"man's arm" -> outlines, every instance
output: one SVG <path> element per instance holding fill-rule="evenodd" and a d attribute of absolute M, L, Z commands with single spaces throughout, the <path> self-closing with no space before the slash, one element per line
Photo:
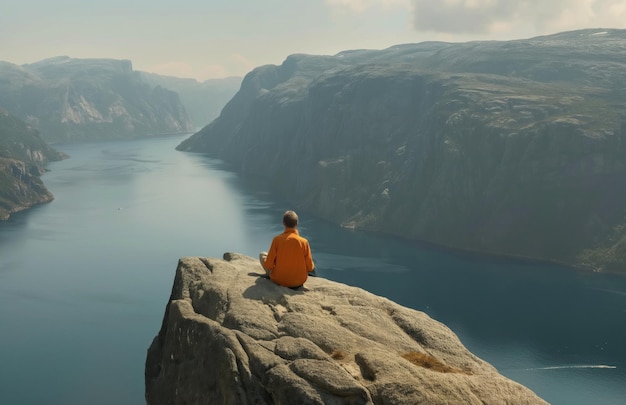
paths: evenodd
<path fill-rule="evenodd" d="M 265 260 L 264 267 L 270 271 L 275 269 L 276 265 L 277 247 L 276 239 L 274 238 L 272 241 L 268 254 Z"/>
<path fill-rule="evenodd" d="M 308 241 L 306 244 L 305 251 L 305 261 L 307 272 L 312 272 L 315 270 L 315 266 L 313 261 L 309 244 L 308 245 Z"/>

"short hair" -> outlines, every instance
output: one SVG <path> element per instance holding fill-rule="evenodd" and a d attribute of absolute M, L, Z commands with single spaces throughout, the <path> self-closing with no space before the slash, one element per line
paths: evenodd
<path fill-rule="evenodd" d="M 289 210 L 284 213 L 283 218 L 283 225 L 289 228 L 295 228 L 298 224 L 298 216 L 295 211 Z"/>

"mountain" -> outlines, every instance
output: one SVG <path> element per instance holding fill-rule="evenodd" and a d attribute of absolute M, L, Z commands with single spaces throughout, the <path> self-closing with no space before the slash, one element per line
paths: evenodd
<path fill-rule="evenodd" d="M 160 86 L 178 93 L 193 125 L 197 128 L 202 128 L 219 116 L 220 112 L 229 100 L 235 95 L 239 88 L 242 80 L 242 77 L 232 77 L 221 79 L 211 79 L 200 82 L 194 79 L 173 77 L 154 74 L 153 73 L 141 72 L 142 79 L 153 86 Z"/>
<path fill-rule="evenodd" d="M 177 149 L 207 153 L 222 159 L 244 175 L 268 182 L 270 188 L 301 208 L 342 225 L 423 240 L 458 249 L 555 261 L 605 271 L 626 271 L 626 86 L 626 30 L 587 29 L 521 40 L 456 43 L 431 42 L 401 45 L 382 50 L 345 51 L 334 56 L 290 55 L 281 66 L 266 65 L 253 70 L 244 78 L 241 88 L 216 120 L 182 143 Z"/>
<path fill-rule="evenodd" d="M 161 329 L 148 350 L 145 369 L 146 399 L 147 404 L 361 404 L 365 405 L 438 404 L 547 404 L 530 390 L 502 376 L 496 369 L 470 352 L 450 329 L 426 315 L 360 289 L 317 277 L 310 277 L 302 288 L 295 290 L 279 286 L 260 276 L 263 272 L 257 259 L 234 253 L 225 253 L 223 259 L 187 257 L 179 261 L 170 298 L 166 307 Z"/>
<path fill-rule="evenodd" d="M 130 138 L 192 131 L 193 127 L 177 94 L 158 86 L 152 86 L 142 80 L 139 72 L 134 72 L 130 61 L 106 59 L 74 59 L 64 56 L 44 60 L 36 63 L 19 66 L 6 62 L 0 62 L 0 106 L 39 130 L 43 139 L 49 142 L 65 142 Z"/>
<path fill-rule="evenodd" d="M 53 197 L 43 184 L 40 177 L 44 173 L 43 165 L 50 161 L 60 160 L 66 157 L 49 146 L 41 139 L 37 131 L 28 126 L 24 122 L 0 109 L 0 221 L 8 218 L 10 214 L 30 207 L 34 205 L 51 201 Z"/>

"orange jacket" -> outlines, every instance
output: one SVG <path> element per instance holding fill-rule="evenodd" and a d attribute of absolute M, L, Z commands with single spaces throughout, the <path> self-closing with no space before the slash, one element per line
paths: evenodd
<path fill-rule="evenodd" d="M 284 232 L 273 238 L 270 249 L 264 263 L 266 268 L 271 270 L 270 279 L 281 286 L 290 287 L 296 287 L 301 285 L 307 280 L 308 272 L 312 272 L 314 269 L 309 243 L 306 239 L 300 236 L 295 228 L 286 228 Z"/>

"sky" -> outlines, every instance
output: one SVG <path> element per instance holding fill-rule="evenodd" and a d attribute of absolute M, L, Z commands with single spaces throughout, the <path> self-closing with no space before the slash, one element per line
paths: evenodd
<path fill-rule="evenodd" d="M 62 55 L 78 58 L 107 58 L 132 60 L 134 69 L 166 75 L 193 78 L 201 80 L 244 75 L 255 67 L 268 64 L 280 65 L 289 55 L 296 53 L 332 55 L 344 50 L 361 49 L 383 49 L 394 45 L 427 41 L 464 42 L 474 40 L 505 40 L 525 38 L 584 28 L 626 28 L 626 0 L 255 0 L 0 0 L 0 60 L 20 65 Z"/>

